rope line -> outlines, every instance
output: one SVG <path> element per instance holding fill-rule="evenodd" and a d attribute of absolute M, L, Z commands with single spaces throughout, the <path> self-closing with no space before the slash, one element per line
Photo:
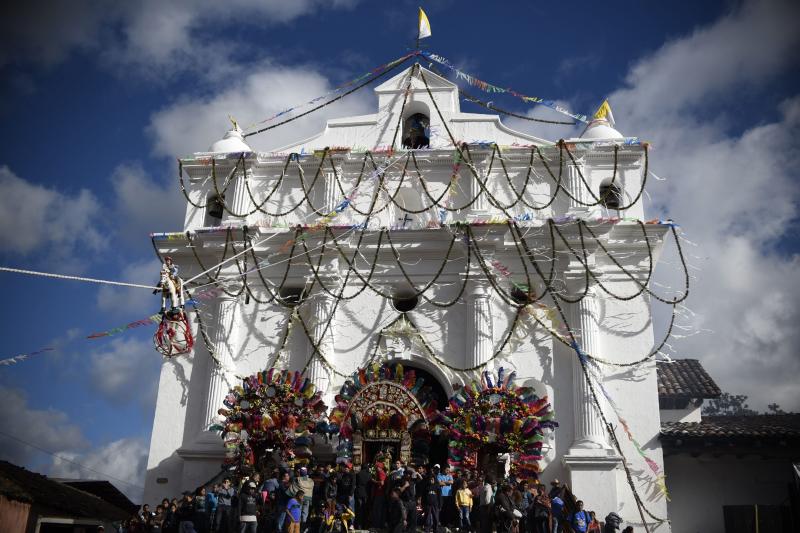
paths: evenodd
<path fill-rule="evenodd" d="M 101 284 L 153 290 L 159 289 L 156 286 L 122 282 L 100 279 L 70 275 L 37 271 L 7 267 L 0 267 L 0 271 L 35 276 L 51 278 L 87 282 Z"/>

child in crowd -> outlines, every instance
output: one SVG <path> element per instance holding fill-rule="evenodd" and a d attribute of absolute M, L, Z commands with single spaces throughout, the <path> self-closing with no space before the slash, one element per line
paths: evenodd
<path fill-rule="evenodd" d="M 287 533 L 300 533 L 300 527 L 302 506 L 299 502 L 303 500 L 304 495 L 304 491 L 300 490 L 295 493 L 294 497 L 290 498 L 287 504 L 286 511 L 288 527 L 287 528 Z"/>
<path fill-rule="evenodd" d="M 459 514 L 459 529 L 462 531 L 469 531 L 471 528 L 470 515 L 472 508 L 472 491 L 467 486 L 466 480 L 462 479 L 458 490 L 456 493 L 456 504 Z"/>

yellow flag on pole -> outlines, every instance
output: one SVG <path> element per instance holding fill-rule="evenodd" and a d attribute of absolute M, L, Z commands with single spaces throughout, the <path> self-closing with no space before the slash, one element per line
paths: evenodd
<path fill-rule="evenodd" d="M 613 127 L 614 121 L 613 114 L 609 103 L 607 98 L 600 106 L 597 110 L 593 116 L 594 119 L 606 119 Z"/>
<path fill-rule="evenodd" d="M 421 7 L 419 9 L 419 18 L 418 39 L 426 38 L 431 36 L 431 27 L 427 16 Z"/>

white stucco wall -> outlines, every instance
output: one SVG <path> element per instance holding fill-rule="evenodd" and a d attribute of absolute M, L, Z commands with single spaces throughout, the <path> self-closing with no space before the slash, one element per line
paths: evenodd
<path fill-rule="evenodd" d="M 660 415 L 662 423 L 669 422 L 700 422 L 701 420 L 702 405 L 695 406 L 690 403 L 685 409 L 663 409 L 660 411 Z"/>

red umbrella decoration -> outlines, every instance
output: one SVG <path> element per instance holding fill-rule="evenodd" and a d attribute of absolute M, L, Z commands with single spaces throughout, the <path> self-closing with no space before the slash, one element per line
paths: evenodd
<path fill-rule="evenodd" d="M 540 471 L 538 462 L 542 457 L 542 445 L 545 437 L 544 430 L 552 430 L 558 425 L 553 419 L 554 415 L 547 397 L 539 398 L 530 387 L 518 387 L 514 384 L 515 372 L 505 375 L 504 369 L 500 368 L 496 382 L 488 372 L 483 373 L 480 385 L 474 382 L 458 390 L 451 398 L 446 413 L 439 419 L 437 430 L 449 433 L 449 464 L 456 468 L 475 468 L 479 451 L 486 446 L 511 454 L 512 472 L 519 478 L 535 478 Z"/>
<path fill-rule="evenodd" d="M 281 371 L 270 369 L 243 379 L 242 385 L 234 387 L 224 399 L 225 408 L 219 409 L 219 414 L 225 418 L 223 425 L 213 425 L 209 429 L 213 431 L 221 431 L 226 450 L 225 463 L 229 468 L 245 472 L 251 470 L 270 450 L 277 451 L 285 462 L 291 465 L 308 463 L 311 456 L 311 436 L 317 425 L 324 417 L 327 408 L 312 383 L 299 372 Z"/>
<path fill-rule="evenodd" d="M 179 313 L 173 314 L 168 313 L 164 314 L 153 339 L 156 350 L 166 357 L 170 357 L 182 354 L 188 353 L 193 349 L 194 341 L 189 323 L 185 312 L 181 311 Z"/>

